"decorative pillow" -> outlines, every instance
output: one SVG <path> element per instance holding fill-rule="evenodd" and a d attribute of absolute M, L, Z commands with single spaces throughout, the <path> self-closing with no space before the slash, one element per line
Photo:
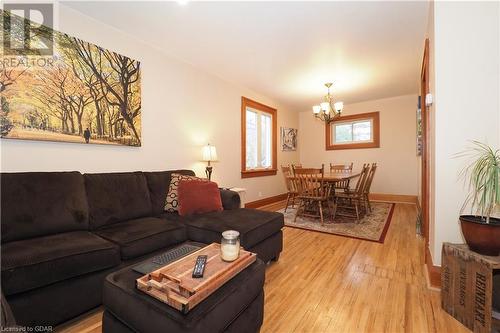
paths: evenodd
<path fill-rule="evenodd" d="M 216 211 L 222 211 L 223 209 L 220 193 L 217 183 L 204 180 L 180 180 L 178 188 L 178 212 L 180 216 L 204 213 Z"/>
<path fill-rule="evenodd" d="M 178 212 L 178 188 L 180 180 L 199 180 L 203 182 L 203 179 L 193 176 L 178 174 L 174 172 L 171 176 L 171 180 L 166 198 L 164 210 L 168 212 Z M 204 180 L 205 182 L 209 180 Z"/>

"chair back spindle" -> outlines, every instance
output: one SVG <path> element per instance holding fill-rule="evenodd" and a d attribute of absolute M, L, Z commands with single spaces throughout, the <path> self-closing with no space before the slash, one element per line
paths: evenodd
<path fill-rule="evenodd" d="M 350 164 L 334 164 L 330 163 L 330 173 L 339 173 L 352 172 L 353 165 L 352 161 Z M 335 182 L 334 187 L 336 189 L 345 190 L 349 189 L 350 181 L 349 179 L 345 180 Z"/>
<path fill-rule="evenodd" d="M 372 163 L 372 165 L 368 174 L 365 184 L 364 188 L 363 193 L 367 195 L 370 193 L 371 186 L 373 181 L 374 175 L 376 171 L 377 167 L 377 163 Z"/>
<path fill-rule="evenodd" d="M 292 168 L 289 166 L 283 166 L 282 164 L 281 168 L 285 181 L 288 193 L 289 192 L 291 192 L 292 188 L 292 183 L 293 183 L 291 178 L 292 174 Z"/>
<path fill-rule="evenodd" d="M 327 187 L 325 187 L 324 176 L 324 165 L 320 168 L 294 168 L 294 178 L 296 182 L 297 189 L 300 197 L 320 198 L 330 193 L 326 193 Z"/>
<path fill-rule="evenodd" d="M 333 173 L 335 172 L 336 173 L 351 172 L 353 167 L 353 163 L 352 162 L 349 164 L 334 164 L 330 163 L 330 172 Z"/>
<path fill-rule="evenodd" d="M 285 182 L 287 189 L 287 198 L 286 202 L 285 211 L 285 213 L 289 205 L 289 203 L 291 203 L 293 208 L 295 201 L 295 197 L 297 196 L 298 192 L 296 185 L 296 183 L 293 178 L 293 167 L 289 166 L 283 166 L 282 164 L 281 168 L 285 181 Z"/>
<path fill-rule="evenodd" d="M 365 185 L 368 174 L 370 167 L 368 163 L 364 164 L 360 175 L 357 182 L 356 186 L 354 190 L 354 193 L 361 195 L 363 192 L 365 188 Z"/>

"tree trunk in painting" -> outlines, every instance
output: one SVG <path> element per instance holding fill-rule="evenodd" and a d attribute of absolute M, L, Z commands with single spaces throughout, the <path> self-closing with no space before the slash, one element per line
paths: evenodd
<path fill-rule="evenodd" d="M 140 144 L 141 140 L 134 123 L 134 118 L 140 113 L 141 107 L 140 102 L 131 110 L 129 106 L 132 84 L 138 81 L 140 77 L 139 75 L 140 63 L 136 62 L 129 58 L 101 48 L 94 48 L 89 44 L 75 38 L 72 41 L 80 58 L 92 70 L 96 77 L 100 80 L 102 92 L 109 104 L 117 106 L 121 116 L 125 121 L 132 132 L 135 138 Z M 103 58 L 107 60 L 110 68 L 118 78 L 118 84 L 113 85 L 107 80 L 111 75 L 106 76 L 103 67 Z"/>

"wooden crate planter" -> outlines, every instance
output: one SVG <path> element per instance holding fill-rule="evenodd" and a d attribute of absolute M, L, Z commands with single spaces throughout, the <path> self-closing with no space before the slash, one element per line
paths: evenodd
<path fill-rule="evenodd" d="M 185 313 L 189 312 L 194 307 L 228 281 L 256 260 L 256 254 L 241 249 L 239 258 L 232 262 L 226 262 L 221 259 L 220 252 L 220 244 L 213 243 L 187 256 L 148 274 L 136 280 L 136 285 L 138 289 L 163 302 Z M 195 262 L 198 255 L 207 255 L 208 257 L 203 278 L 192 278 L 192 273 Z"/>
<path fill-rule="evenodd" d="M 493 275 L 494 270 L 500 269 L 500 256 L 494 257 L 480 255 L 468 249 L 467 245 L 463 244 L 456 244 L 444 243 L 442 250 L 442 272 L 441 276 L 442 282 L 441 288 L 442 308 L 465 326 L 475 332 L 487 333 L 494 332 L 498 332 L 498 322 L 492 319 L 492 307 Z"/>

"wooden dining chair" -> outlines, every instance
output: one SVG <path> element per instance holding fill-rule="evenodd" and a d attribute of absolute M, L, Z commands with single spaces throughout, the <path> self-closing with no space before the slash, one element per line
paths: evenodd
<path fill-rule="evenodd" d="M 349 164 L 334 164 L 330 163 L 330 172 L 348 172 L 352 171 L 353 167 L 353 163 L 352 162 Z"/>
<path fill-rule="evenodd" d="M 363 194 L 363 198 L 365 206 L 365 210 L 370 213 L 372 212 L 371 205 L 369 198 L 370 191 L 373 180 L 377 167 L 377 163 L 372 163 L 372 165 L 369 172 L 366 180 L 365 183 Z"/>
<path fill-rule="evenodd" d="M 333 173 L 337 173 L 352 172 L 353 167 L 353 163 L 352 162 L 349 164 L 334 164 L 330 163 L 330 172 Z M 349 189 L 350 183 L 350 179 L 345 179 L 347 180 L 338 181 L 334 183 L 334 189 L 337 190 L 344 190 Z"/>
<path fill-rule="evenodd" d="M 370 167 L 369 164 L 364 164 L 356 185 L 355 189 L 348 189 L 344 192 L 340 192 L 335 195 L 336 200 L 337 208 L 352 209 L 355 211 L 355 215 L 349 214 L 340 211 L 336 214 L 343 216 L 351 217 L 355 218 L 359 223 L 362 211 L 359 209 L 363 207 L 364 199 L 365 184 L 367 179 Z"/>
<path fill-rule="evenodd" d="M 295 203 L 295 199 L 298 193 L 296 186 L 295 188 L 295 183 L 292 178 L 293 176 L 293 168 L 290 166 L 285 166 L 281 166 L 282 171 L 285 181 L 287 189 L 287 197 L 286 206 L 284 211 L 285 213 L 287 209 L 290 203 L 293 209 Z"/>
<path fill-rule="evenodd" d="M 320 217 L 321 224 L 324 224 L 323 204 L 326 204 L 331 219 L 333 219 L 334 213 L 334 205 L 330 200 L 330 192 L 331 188 L 330 184 L 324 181 L 324 165 L 320 168 L 293 168 L 295 185 L 298 191 L 297 197 L 299 202 L 294 221 L 296 221 L 298 216 L 305 216 Z M 312 214 L 317 211 L 320 214 Z"/>

